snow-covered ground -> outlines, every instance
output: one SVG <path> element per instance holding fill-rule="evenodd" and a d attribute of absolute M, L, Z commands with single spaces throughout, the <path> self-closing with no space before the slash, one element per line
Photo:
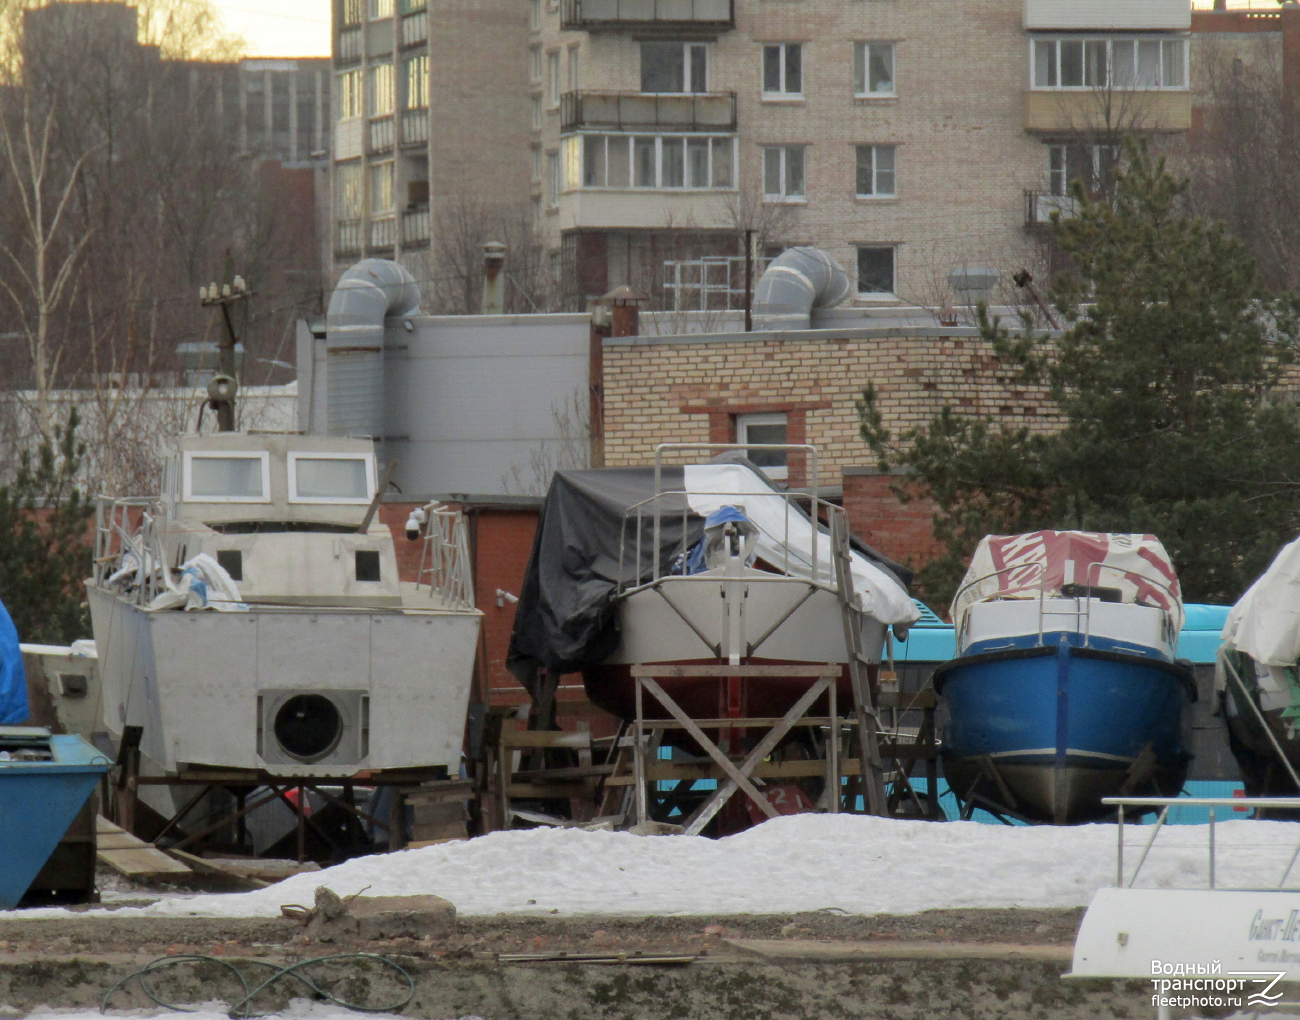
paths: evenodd
<path fill-rule="evenodd" d="M 783 913 L 826 910 L 855 914 L 907 914 L 935 908 L 1085 906 L 1098 888 L 1115 884 L 1116 827 L 1112 824 L 1065 827 L 1005 827 L 963 822 L 925 823 L 856 816 L 807 814 L 781 817 L 726 839 L 553 829 L 501 832 L 467 841 L 357 859 L 250 893 L 169 897 L 148 906 L 116 910 L 113 915 L 243 917 L 279 915 L 282 903 L 312 904 L 315 887 L 325 884 L 341 895 L 437 894 L 451 900 L 462 915 L 525 914 L 598 915 Z M 1218 887 L 1275 887 L 1300 839 L 1300 823 L 1236 820 L 1216 826 Z M 1164 827 L 1141 873 L 1138 886 L 1205 888 L 1208 869 L 1208 826 Z M 1126 827 L 1126 873 L 1131 874 L 1151 827 Z M 58 916 L 63 911 L 35 910 L 9 916 Z M 1287 885 L 1300 890 L 1299 865 Z"/>

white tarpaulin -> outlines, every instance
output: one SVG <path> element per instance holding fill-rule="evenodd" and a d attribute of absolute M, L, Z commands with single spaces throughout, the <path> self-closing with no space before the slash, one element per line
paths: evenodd
<path fill-rule="evenodd" d="M 690 510 L 704 516 L 725 505 L 741 506 L 746 516 L 758 527 L 757 551 L 760 558 L 797 576 L 812 578 L 815 569 L 817 581 L 835 583 L 831 541 L 826 527 L 818 527 L 814 564 L 813 529 L 810 519 L 796 509 L 751 468 L 738 464 L 708 464 L 685 467 L 685 487 Z M 883 624 L 909 625 L 919 619 L 919 611 L 905 589 L 896 580 L 855 550 L 852 554 L 853 583 L 863 611 Z"/>
<path fill-rule="evenodd" d="M 1230 610 L 1221 635 L 1223 640 L 1262 665 L 1281 667 L 1294 666 L 1300 657 L 1300 538 L 1283 547 L 1271 564 Z"/>
<path fill-rule="evenodd" d="M 1161 541 L 1152 535 L 1091 533 L 1076 531 L 1041 531 L 1013 536 L 987 536 L 981 540 L 951 608 L 954 625 L 960 633 L 965 612 L 972 604 L 992 598 L 1034 598 L 1060 595 L 1063 585 L 1074 585 L 1118 589 L 1123 602 L 1156 606 L 1171 613 L 1175 632 L 1181 630 L 1183 619 L 1181 593 L 1176 574 Z"/>

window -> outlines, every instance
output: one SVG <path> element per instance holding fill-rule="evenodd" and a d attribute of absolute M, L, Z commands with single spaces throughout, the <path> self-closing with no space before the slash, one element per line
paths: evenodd
<path fill-rule="evenodd" d="M 370 210 L 372 215 L 383 215 L 392 213 L 394 206 L 394 163 L 390 161 L 379 163 L 369 166 L 370 186 Z"/>
<path fill-rule="evenodd" d="M 531 31 L 540 31 L 542 26 L 542 19 L 541 0 L 529 0 L 530 24 Z"/>
<path fill-rule="evenodd" d="M 1102 193 L 1108 190 L 1114 179 L 1114 171 L 1120 155 L 1118 147 L 1074 144 L 1070 145 L 1057 144 L 1049 146 L 1049 190 L 1053 196 L 1069 196 L 1071 181 L 1080 180 L 1085 191 L 1094 194 Z"/>
<path fill-rule="evenodd" d="M 568 50 L 568 68 L 569 72 L 568 81 L 568 87 L 570 91 L 577 92 L 580 87 L 580 71 L 579 46 L 571 46 Z"/>
<path fill-rule="evenodd" d="M 895 95 L 894 76 L 894 43 L 858 42 L 855 46 L 855 94 L 862 96 L 891 96 Z"/>
<path fill-rule="evenodd" d="M 1110 87 L 1143 89 L 1187 87 L 1186 56 L 1187 39 L 1181 37 L 1151 38 L 1125 36 L 1110 38 L 1085 39 L 1076 37 L 1036 38 L 1032 43 L 1033 87 L 1039 89 L 1104 88 Z"/>
<path fill-rule="evenodd" d="M 561 168 L 559 152 L 548 152 L 546 156 L 547 160 L 547 198 L 548 206 L 553 207 L 558 206 L 561 187 Z"/>
<path fill-rule="evenodd" d="M 370 21 L 393 18 L 395 10 L 394 0 L 370 0 Z"/>
<path fill-rule="evenodd" d="M 864 295 L 893 295 L 895 291 L 895 248 L 891 246 L 862 246 L 857 249 L 858 281 L 858 293 Z"/>
<path fill-rule="evenodd" d="M 366 504 L 372 499 L 375 487 L 375 468 L 373 458 L 365 455 L 289 452 L 288 460 L 289 501 L 299 503 L 345 503 Z"/>
<path fill-rule="evenodd" d="M 531 146 L 532 158 L 532 180 L 540 182 L 542 178 L 542 148 L 538 145 Z"/>
<path fill-rule="evenodd" d="M 223 452 L 219 454 L 208 454 L 188 452 L 184 455 L 183 478 L 183 498 L 187 501 L 210 502 L 267 502 L 269 498 L 269 455 L 265 452 Z"/>
<path fill-rule="evenodd" d="M 673 136 L 639 136 L 631 138 L 622 134 L 585 134 L 575 139 L 567 158 L 572 160 L 569 179 L 569 185 L 585 188 L 639 188 L 716 190 L 733 188 L 733 175 L 735 139 L 729 136 L 720 137 L 695 135 Z"/>
<path fill-rule="evenodd" d="M 765 413 L 759 414 L 737 415 L 736 420 L 737 442 L 743 444 L 787 444 L 787 417 L 785 413 Z M 748 450 L 746 455 L 750 461 L 761 468 L 772 481 L 784 481 L 788 478 L 787 450 Z"/>
<path fill-rule="evenodd" d="M 335 172 L 337 212 L 338 218 L 347 219 L 362 217 L 364 200 L 364 187 L 363 168 L 359 163 L 338 165 Z"/>
<path fill-rule="evenodd" d="M 763 46 L 763 90 L 764 98 L 794 97 L 802 95 L 802 48 L 800 43 L 767 45 Z"/>
<path fill-rule="evenodd" d="M 380 555 L 377 550 L 356 550 L 354 559 L 355 563 L 355 580 L 365 582 L 379 582 L 381 578 Z"/>
<path fill-rule="evenodd" d="M 533 130 L 539 130 L 542 128 L 543 116 L 542 98 L 540 94 L 531 96 L 531 125 Z"/>
<path fill-rule="evenodd" d="M 530 46 L 529 51 L 529 77 L 532 82 L 539 82 L 542 80 L 543 72 L 543 53 L 541 44 Z"/>
<path fill-rule="evenodd" d="M 547 97 L 550 105 L 556 106 L 560 103 L 561 83 L 560 52 L 547 53 Z"/>
<path fill-rule="evenodd" d="M 805 179 L 805 150 L 803 146 L 774 146 L 763 148 L 763 164 L 764 198 L 769 201 L 800 200 L 806 198 Z"/>
<path fill-rule="evenodd" d="M 218 550 L 216 556 L 218 565 L 228 573 L 232 581 L 244 581 L 242 569 L 242 550 Z"/>
<path fill-rule="evenodd" d="M 347 119 L 359 117 L 363 115 L 362 88 L 362 73 L 360 69 L 344 72 L 339 75 L 339 89 L 340 93 L 339 104 L 340 119 Z"/>
<path fill-rule="evenodd" d="M 429 107 L 429 99 L 428 54 L 423 54 L 405 60 L 405 109 L 421 109 Z"/>
<path fill-rule="evenodd" d="M 707 91 L 708 50 L 706 44 L 656 41 L 640 43 L 641 71 L 641 92 L 646 93 L 701 93 Z"/>
<path fill-rule="evenodd" d="M 371 79 L 371 107 L 370 112 L 371 116 L 380 116 L 391 115 L 395 109 L 395 81 L 394 68 L 391 63 L 376 64 L 370 69 Z"/>
<path fill-rule="evenodd" d="M 342 26 L 353 26 L 358 25 L 362 22 L 363 0 L 344 0 L 342 7 Z"/>
<path fill-rule="evenodd" d="M 896 147 L 891 145 L 864 145 L 856 147 L 856 193 L 858 197 L 892 197 L 896 194 L 895 187 L 895 169 Z"/>

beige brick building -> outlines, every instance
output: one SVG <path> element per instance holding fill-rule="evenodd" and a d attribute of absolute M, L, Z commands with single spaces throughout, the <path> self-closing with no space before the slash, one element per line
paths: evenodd
<path fill-rule="evenodd" d="M 664 262 L 740 254 L 744 228 L 754 229 L 766 248 L 805 242 L 829 249 L 856 281 L 858 301 L 945 304 L 947 274 L 960 266 L 990 266 L 1004 275 L 1037 261 L 1039 231 L 1052 209 L 1069 213 L 1068 180 L 1077 176 L 1100 186 L 1119 131 L 1182 132 L 1191 124 L 1187 68 L 1188 0 L 482 0 L 335 0 L 337 72 L 336 187 L 337 249 L 342 262 L 364 253 L 408 258 L 428 243 L 428 206 L 468 193 L 493 200 L 531 202 L 574 306 L 623 283 L 648 293 L 657 305 L 734 303 L 736 283 L 704 298 L 689 278 L 674 290 Z"/>

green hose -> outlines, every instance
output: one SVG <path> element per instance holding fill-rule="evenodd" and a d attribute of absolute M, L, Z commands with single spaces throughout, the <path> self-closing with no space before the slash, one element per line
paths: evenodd
<path fill-rule="evenodd" d="M 234 975 L 243 991 L 243 997 L 226 1011 L 230 1017 L 244 1020 L 267 1015 L 251 1013 L 250 1008 L 253 998 L 281 977 L 290 976 L 302 984 L 319 1000 L 326 1000 L 349 1010 L 371 1013 L 398 1012 L 410 1003 L 415 995 L 416 986 L 413 976 L 397 962 L 382 956 L 365 953 L 343 953 L 309 959 L 284 966 L 257 959 L 231 959 L 199 954 L 184 954 L 162 957 L 153 961 L 116 983 L 105 996 L 101 1005 L 101 1012 L 107 1012 L 110 1000 L 117 990 L 133 980 L 138 980 L 142 990 L 156 1005 L 180 1012 L 197 1011 L 162 999 L 155 993 L 147 979 L 149 975 L 181 964 L 203 962 L 216 963 Z M 409 987 L 405 997 L 391 1003 L 373 1006 L 354 1003 L 338 998 L 303 973 L 303 969 L 319 964 L 343 960 L 374 960 L 397 972 Z M 250 979 L 236 964 L 269 968 L 275 972 L 251 989 Z"/>

